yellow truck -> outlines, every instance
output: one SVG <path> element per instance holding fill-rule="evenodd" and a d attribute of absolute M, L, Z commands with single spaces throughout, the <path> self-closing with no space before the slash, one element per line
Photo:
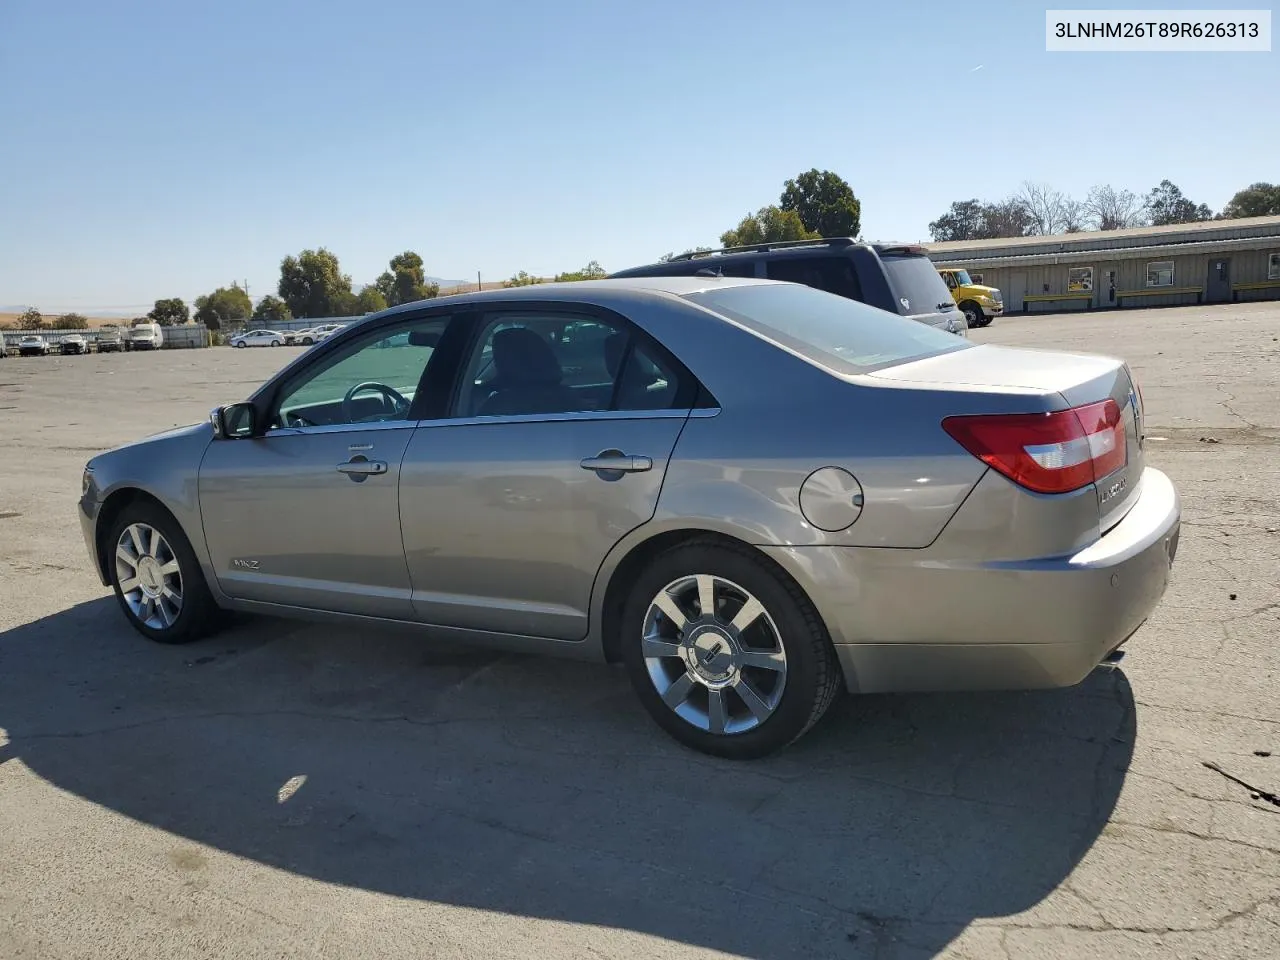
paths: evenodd
<path fill-rule="evenodd" d="M 955 301 L 965 315 L 969 328 L 982 327 L 990 324 L 994 318 L 1002 314 L 1004 309 L 1001 290 L 974 282 L 966 270 L 954 268 L 938 267 L 938 271 L 943 278 Z"/>

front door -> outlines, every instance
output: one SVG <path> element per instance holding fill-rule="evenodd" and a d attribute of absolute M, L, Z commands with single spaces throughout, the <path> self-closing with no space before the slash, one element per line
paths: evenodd
<path fill-rule="evenodd" d="M 698 386 L 675 360 L 617 315 L 560 313 L 532 307 L 485 315 L 463 373 L 462 388 L 449 418 L 421 425 L 409 444 L 401 480 L 401 518 L 417 619 L 430 624 L 563 640 L 579 640 L 586 636 L 592 586 L 603 559 L 623 536 L 653 517 L 668 460 L 692 406 Z"/>
<path fill-rule="evenodd" d="M 268 428 L 261 437 L 212 441 L 200 468 L 199 493 L 205 536 L 220 587 L 232 598 L 314 609 L 412 620 L 409 579 L 400 531 L 398 488 L 402 460 L 414 430 L 423 393 L 438 372 L 429 364 L 448 319 L 435 317 L 383 327 L 327 353 L 282 384 L 266 413 Z"/>
<path fill-rule="evenodd" d="M 1208 274 L 1206 288 L 1206 302 L 1225 302 L 1232 300 L 1232 292 L 1230 274 L 1230 259 L 1225 257 L 1210 257 L 1208 264 Z"/>
<path fill-rule="evenodd" d="M 1025 307 L 1024 297 L 1027 293 L 1028 276 L 1025 270 L 1011 273 L 1009 283 L 1009 288 L 1007 292 L 1006 309 L 1012 312 L 1021 312 Z"/>
<path fill-rule="evenodd" d="M 1118 274 L 1118 264 L 1112 262 L 1099 265 L 1094 281 L 1094 306 L 1100 308 L 1117 307 Z"/>

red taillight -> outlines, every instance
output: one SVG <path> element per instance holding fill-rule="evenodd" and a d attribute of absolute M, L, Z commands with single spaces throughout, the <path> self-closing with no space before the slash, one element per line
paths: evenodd
<path fill-rule="evenodd" d="M 1127 462 L 1125 430 L 1120 408 L 1114 400 L 1107 400 L 1062 411 L 1043 414 L 987 415 L 950 417 L 943 420 L 942 427 L 968 451 L 1018 484 L 1038 493 L 1063 493 L 1075 490 L 1102 479 Z"/>

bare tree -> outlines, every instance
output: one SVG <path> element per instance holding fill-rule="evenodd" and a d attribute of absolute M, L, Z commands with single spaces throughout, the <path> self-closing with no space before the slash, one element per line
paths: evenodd
<path fill-rule="evenodd" d="M 1068 233 L 1080 232 L 1085 229 L 1088 215 L 1087 203 L 1064 196 L 1061 203 L 1061 220 L 1063 232 Z"/>
<path fill-rule="evenodd" d="M 1089 192 L 1083 206 L 1083 210 L 1091 225 L 1100 230 L 1114 230 L 1141 225 L 1143 221 L 1143 201 L 1131 191 L 1126 189 L 1117 190 L 1110 185 L 1095 185 Z"/>
<path fill-rule="evenodd" d="M 1024 181 L 1017 198 L 1025 209 L 1029 219 L 1028 234 L 1033 235 L 1050 235 L 1065 231 L 1068 212 L 1066 205 L 1069 201 L 1065 195 L 1048 184 Z"/>

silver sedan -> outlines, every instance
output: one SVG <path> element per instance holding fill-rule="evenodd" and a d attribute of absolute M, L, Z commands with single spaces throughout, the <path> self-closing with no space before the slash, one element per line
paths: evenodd
<path fill-rule="evenodd" d="M 149 639 L 177 644 L 206 635 L 229 609 L 348 622 L 413 624 L 439 639 L 624 663 L 643 706 L 679 742 L 734 759 L 762 756 L 792 742 L 817 722 L 839 692 L 1058 687 L 1078 683 L 1140 628 L 1165 591 L 1178 540 L 1180 501 L 1167 476 L 1144 464 L 1142 398 L 1127 364 L 1113 358 L 982 346 L 844 298 L 796 284 L 714 277 L 665 277 L 512 288 L 408 304 L 366 318 L 298 357 L 246 400 L 215 409 L 209 420 L 97 456 L 86 466 L 79 512 L 91 561 L 130 622 Z"/>

